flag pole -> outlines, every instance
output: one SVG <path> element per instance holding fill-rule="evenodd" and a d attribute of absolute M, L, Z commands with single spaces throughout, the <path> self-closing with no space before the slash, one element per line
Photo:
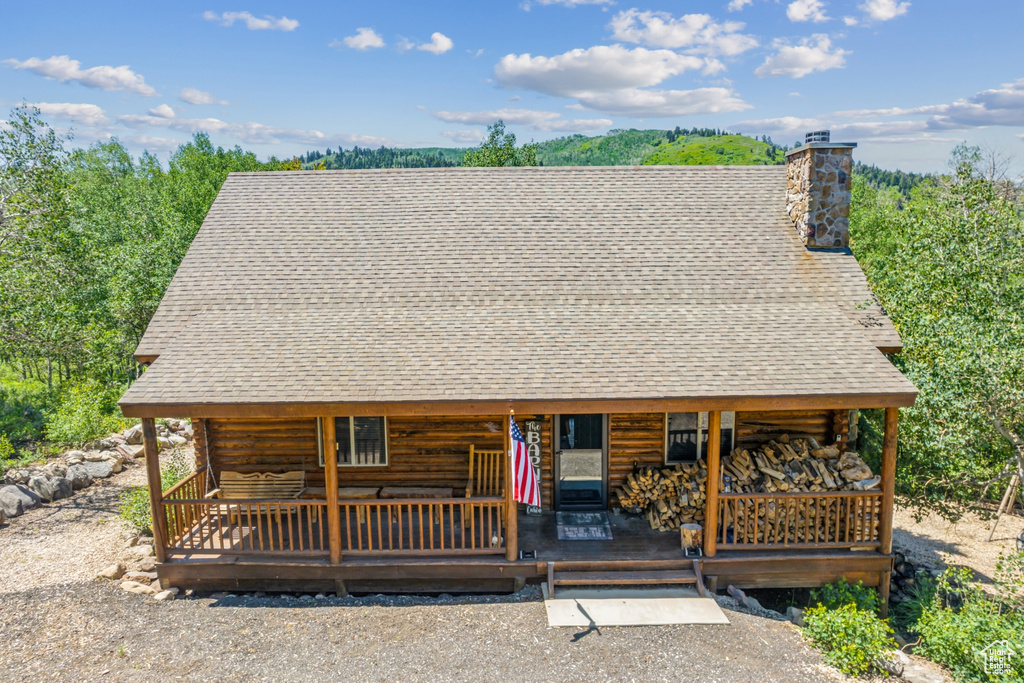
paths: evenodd
<path fill-rule="evenodd" d="M 511 451 L 511 438 L 510 434 L 511 424 L 511 419 L 514 415 L 514 410 L 509 410 L 509 416 L 504 419 L 505 475 L 505 484 L 504 488 L 506 511 L 506 561 L 514 561 L 518 560 L 518 511 L 513 489 L 514 484 Z"/>

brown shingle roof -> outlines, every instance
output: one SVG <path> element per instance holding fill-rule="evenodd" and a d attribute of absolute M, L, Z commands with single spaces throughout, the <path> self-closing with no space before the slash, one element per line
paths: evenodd
<path fill-rule="evenodd" d="M 784 211 L 784 167 L 593 167 L 587 168 L 446 169 L 231 174 L 171 284 L 138 349 L 139 357 L 160 357 L 124 397 L 122 404 L 310 403 L 745 396 L 909 395 L 916 391 L 875 347 L 899 345 L 890 322 L 874 306 L 864 276 L 849 253 L 813 253 L 803 248 Z M 866 328 L 861 319 L 874 313 L 879 326 Z"/>

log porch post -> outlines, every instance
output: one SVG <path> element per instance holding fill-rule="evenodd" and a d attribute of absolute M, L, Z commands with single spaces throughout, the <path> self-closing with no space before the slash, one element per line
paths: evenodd
<path fill-rule="evenodd" d="M 504 435 L 503 439 L 505 456 L 505 477 L 504 488 L 506 512 L 506 560 L 511 562 L 518 559 L 518 507 L 514 498 L 510 434 L 510 416 L 504 416 Z"/>
<path fill-rule="evenodd" d="M 159 446 L 156 436 L 154 418 L 141 418 L 148 486 L 151 508 L 154 545 L 154 550 L 157 562 L 162 563 L 166 561 L 167 536 L 166 515 L 162 503 L 162 487 L 159 454 Z"/>
<path fill-rule="evenodd" d="M 880 515 L 879 542 L 879 553 L 889 556 L 892 552 L 892 530 L 894 507 L 894 495 L 898 424 L 898 407 L 885 408 L 884 430 L 880 478 L 881 476 L 882 495 Z M 882 617 L 887 617 L 890 586 L 890 572 L 879 573 L 879 591 Z"/>
<path fill-rule="evenodd" d="M 341 560 L 341 533 L 338 482 L 336 426 L 334 417 L 321 417 L 323 434 L 326 496 L 327 504 L 327 514 L 330 560 L 331 564 L 339 564 Z"/>
<path fill-rule="evenodd" d="M 709 418 L 707 460 L 706 500 L 704 542 L 704 555 L 708 557 L 714 557 L 716 553 L 718 514 L 718 497 L 720 482 L 721 411 L 709 411 Z"/>

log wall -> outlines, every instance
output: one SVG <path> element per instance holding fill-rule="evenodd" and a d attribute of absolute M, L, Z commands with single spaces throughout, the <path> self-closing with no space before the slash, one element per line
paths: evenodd
<path fill-rule="evenodd" d="M 388 419 L 388 467 L 339 467 L 339 486 L 380 486 L 399 485 L 452 487 L 458 496 L 464 492 L 468 476 L 468 452 L 470 444 L 481 450 L 504 450 L 503 416 L 461 416 L 457 417 L 396 417 Z M 318 461 L 315 419 L 250 420 L 210 419 L 208 423 L 208 446 L 215 476 L 224 470 L 244 472 L 281 472 L 291 470 L 305 470 L 307 486 L 324 487 L 324 472 Z M 552 490 L 551 416 L 540 416 L 544 423 L 542 434 L 542 493 L 544 506 L 550 510 Z M 521 415 L 516 420 L 521 424 L 534 416 Z"/>
<path fill-rule="evenodd" d="M 657 467 L 662 465 L 664 461 L 665 417 L 664 413 L 645 413 L 641 414 L 609 414 L 608 470 L 609 482 L 608 487 L 609 493 L 621 486 L 628 475 L 633 472 L 634 462 L 640 467 Z"/>

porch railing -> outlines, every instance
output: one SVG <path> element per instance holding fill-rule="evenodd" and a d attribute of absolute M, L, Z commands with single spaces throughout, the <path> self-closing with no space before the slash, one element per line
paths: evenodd
<path fill-rule="evenodd" d="M 343 555 L 389 555 L 500 554 L 505 552 L 504 499 L 498 496 L 438 499 L 408 499 L 340 501 Z"/>
<path fill-rule="evenodd" d="M 166 492 L 162 502 L 167 522 L 167 549 L 169 553 L 230 555 L 269 554 L 290 554 L 310 556 L 327 556 L 330 550 L 327 501 L 299 499 L 277 500 L 243 499 L 214 499 L 199 497 L 205 485 L 200 471 Z M 439 555 L 502 554 L 506 549 L 505 500 L 495 497 L 432 499 L 359 500 L 339 501 L 341 528 L 340 542 L 342 555 Z"/>
<path fill-rule="evenodd" d="M 716 547 L 723 549 L 762 549 L 774 547 L 799 548 L 828 548 L 879 547 L 882 492 L 843 491 L 823 493 L 719 493 L 719 524 Z"/>

